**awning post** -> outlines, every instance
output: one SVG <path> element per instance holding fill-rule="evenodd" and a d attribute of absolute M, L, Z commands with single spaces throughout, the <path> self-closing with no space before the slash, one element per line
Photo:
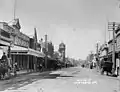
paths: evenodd
<path fill-rule="evenodd" d="M 27 72 L 29 72 L 29 54 L 27 57 Z"/>

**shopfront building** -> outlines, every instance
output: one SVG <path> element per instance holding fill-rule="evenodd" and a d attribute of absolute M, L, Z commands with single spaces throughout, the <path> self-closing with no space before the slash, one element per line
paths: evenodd
<path fill-rule="evenodd" d="M 17 27 L 14 23 L 14 28 L 16 29 L 14 33 L 12 34 L 13 36 L 14 42 L 14 46 L 15 47 L 11 48 L 11 53 L 13 61 L 18 63 L 18 64 L 20 68 L 21 69 L 25 69 L 36 70 L 37 62 L 39 57 L 44 57 L 44 54 L 34 49 L 32 46 L 36 46 L 35 45 L 34 39 L 31 40 L 31 38 L 21 32 L 20 31 L 19 26 Z M 15 22 L 17 23 L 16 25 L 20 23 Z"/>
<path fill-rule="evenodd" d="M 3 52 L 7 53 L 5 54 L 8 55 L 8 49 L 12 41 L 11 36 L 10 38 L 10 33 L 5 30 L 4 30 L 2 26 L 3 22 L 0 22 L 0 60 L 3 54 Z"/>
<path fill-rule="evenodd" d="M 35 69 L 36 67 L 37 61 L 38 57 L 44 57 L 44 54 L 31 48 L 30 47 L 30 37 L 24 34 L 20 31 L 21 28 L 19 23 L 19 19 L 15 19 L 12 23 L 9 24 L 4 22 L 5 23 L 1 23 L 0 26 L 3 29 L 1 30 L 5 30 L 5 32 L 6 32 L 10 35 L 6 38 L 4 37 L 6 41 L 0 41 L 0 45 L 3 45 L 3 42 L 5 46 L 9 46 L 11 47 L 10 52 L 11 52 L 12 66 L 16 61 L 17 63 L 19 68 L 22 69 Z M 3 34 L 2 31 L 1 32 L 0 30 L 1 34 Z M 0 37 L 1 38 L 3 38 L 3 36 Z"/>

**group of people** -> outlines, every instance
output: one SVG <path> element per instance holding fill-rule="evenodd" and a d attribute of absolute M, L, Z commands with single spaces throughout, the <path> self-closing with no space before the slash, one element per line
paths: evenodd
<path fill-rule="evenodd" d="M 4 51 L 2 58 L 1 56 L 0 65 L 0 79 L 4 78 L 6 73 L 8 72 L 8 68 L 10 68 L 8 65 L 8 59 L 6 55 L 5 56 L 5 52 Z"/>
<path fill-rule="evenodd" d="M 4 51 L 3 54 L 0 60 L 0 79 L 4 79 L 6 74 L 8 75 L 6 76 L 10 76 L 10 72 L 13 71 L 15 76 L 16 74 L 17 76 L 17 72 L 15 72 L 19 69 L 18 68 L 16 61 L 12 66 L 10 60 L 5 53 Z"/>

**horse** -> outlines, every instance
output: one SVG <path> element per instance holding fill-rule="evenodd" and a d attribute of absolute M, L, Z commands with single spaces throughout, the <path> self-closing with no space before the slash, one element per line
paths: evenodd
<path fill-rule="evenodd" d="M 6 67 L 4 67 L 4 65 L 0 63 L 0 79 L 4 79 L 5 78 L 5 74 L 8 73 L 8 68 Z"/>

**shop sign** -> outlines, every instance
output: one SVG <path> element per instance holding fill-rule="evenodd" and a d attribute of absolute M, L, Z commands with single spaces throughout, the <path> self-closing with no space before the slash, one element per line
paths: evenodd
<path fill-rule="evenodd" d="M 21 46 L 25 47 L 29 47 L 29 42 L 24 40 L 19 37 L 15 37 L 15 44 Z"/>
<path fill-rule="evenodd" d="M 5 31 L 12 33 L 14 32 L 14 29 L 6 24 L 5 24 L 3 28 Z"/>
<path fill-rule="evenodd" d="M 109 46 L 108 50 L 110 51 L 108 52 L 112 52 L 113 50 L 113 43 L 110 43 Z M 117 51 L 118 50 L 117 45 L 119 44 L 115 44 L 115 51 Z"/>
<path fill-rule="evenodd" d="M 21 34 L 20 32 L 19 37 L 24 40 L 29 41 L 29 37 L 22 33 Z"/>
<path fill-rule="evenodd" d="M 120 51 L 120 34 L 117 38 L 117 51 Z"/>

